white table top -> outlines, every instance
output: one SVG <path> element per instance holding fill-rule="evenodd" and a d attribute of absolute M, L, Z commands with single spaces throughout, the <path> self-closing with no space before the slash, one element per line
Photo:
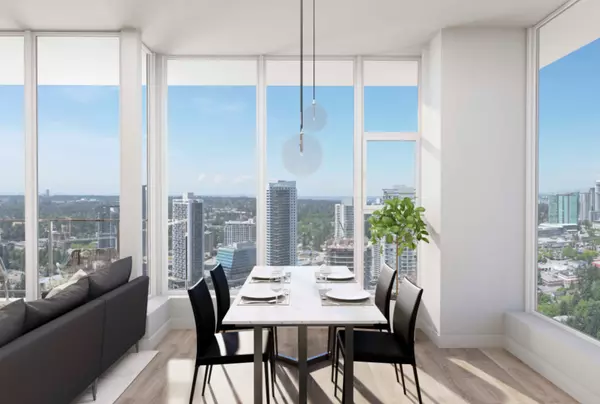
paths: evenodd
<path fill-rule="evenodd" d="M 376 306 L 322 306 L 319 288 L 325 286 L 332 289 L 360 290 L 359 283 L 317 283 L 314 273 L 319 270 L 319 266 L 302 266 L 298 267 L 280 267 L 286 272 L 291 272 L 291 282 L 283 287 L 291 289 L 290 305 L 238 305 L 245 288 L 260 287 L 270 289 L 269 283 L 250 283 L 251 274 L 233 302 L 223 321 L 223 324 L 275 326 L 283 326 L 312 325 L 317 326 L 340 325 L 358 325 L 386 323 L 386 319 Z M 347 267 L 331 267 L 336 271 L 349 271 Z M 253 269 L 262 268 L 257 266 Z"/>

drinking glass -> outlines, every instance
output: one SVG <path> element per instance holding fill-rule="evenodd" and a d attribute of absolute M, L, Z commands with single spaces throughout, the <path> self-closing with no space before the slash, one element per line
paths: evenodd
<path fill-rule="evenodd" d="M 273 270 L 270 277 L 270 286 L 271 290 L 277 294 L 277 301 L 279 298 L 279 294 L 282 290 L 284 286 L 284 274 L 282 270 L 278 268 Z"/>
<path fill-rule="evenodd" d="M 320 268 L 320 273 L 321 277 L 323 277 L 326 284 L 328 281 L 328 277 L 332 272 L 331 266 L 323 265 Z"/>

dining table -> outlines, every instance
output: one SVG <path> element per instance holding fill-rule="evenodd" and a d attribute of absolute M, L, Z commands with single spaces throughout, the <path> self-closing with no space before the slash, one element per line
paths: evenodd
<path fill-rule="evenodd" d="M 266 327 L 296 327 L 298 334 L 298 374 L 299 380 L 298 403 L 307 403 L 308 395 L 307 389 L 308 385 L 307 328 L 315 326 L 331 326 L 344 327 L 346 331 L 344 366 L 344 403 L 354 403 L 353 391 L 354 371 L 353 349 L 354 345 L 353 331 L 355 326 L 387 323 L 386 319 L 370 298 L 362 303 L 329 302 L 325 292 L 330 291 L 343 294 L 358 293 L 362 291 L 361 283 L 354 280 L 347 283 L 320 277 L 320 266 L 287 266 L 283 267 L 255 266 L 238 293 L 223 320 L 223 324 L 252 327 L 254 331 L 254 404 L 261 403 L 263 399 L 262 380 L 262 330 Z M 271 285 L 263 276 L 263 282 L 257 282 L 253 275 L 267 273 L 276 269 L 290 277 L 283 286 L 285 296 L 281 303 L 276 299 L 254 304 L 246 300 L 244 296 L 260 294 L 267 296 Z M 352 272 L 345 266 L 331 266 L 331 273 L 340 274 L 348 273 L 352 278 Z"/>

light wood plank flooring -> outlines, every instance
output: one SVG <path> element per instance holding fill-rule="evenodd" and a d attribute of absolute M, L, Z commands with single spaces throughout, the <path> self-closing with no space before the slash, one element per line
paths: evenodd
<path fill-rule="evenodd" d="M 573 399 L 503 349 L 439 349 L 420 332 L 417 337 L 417 360 L 424 403 L 530 403 L 559 404 L 576 403 Z M 193 372 L 195 349 L 195 332 L 191 330 L 176 330 L 170 332 L 160 345 L 158 354 L 148 366 L 118 400 L 116 404 L 179 404 L 188 403 Z M 355 403 L 417 403 L 413 375 L 409 366 L 404 366 L 408 395 L 404 397 L 401 385 L 396 382 L 393 367 L 389 365 L 357 363 L 355 367 Z M 253 395 L 252 364 L 214 366 L 211 385 L 207 386 L 205 396 L 201 397 L 202 369 L 199 374 L 194 403 L 251 403 Z M 313 368 L 309 378 L 309 402 L 317 404 L 340 403 L 341 389 L 335 399 L 333 385 L 330 381 L 330 368 L 327 362 Z M 297 373 L 295 368 L 278 363 L 277 372 L 276 399 L 271 399 L 271 403 L 297 403 Z M 311 331 L 309 338 L 310 349 L 317 352 L 326 338 L 326 330 Z M 280 347 L 284 350 L 293 350 L 295 336 L 292 328 L 280 332 Z"/>

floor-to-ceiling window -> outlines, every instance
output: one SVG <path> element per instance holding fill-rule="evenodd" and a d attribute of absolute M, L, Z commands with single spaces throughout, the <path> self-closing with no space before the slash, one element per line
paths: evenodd
<path fill-rule="evenodd" d="M 398 250 L 395 244 L 382 241 L 371 242 L 371 236 L 369 218 L 374 211 L 381 208 L 385 201 L 394 198 L 409 198 L 418 204 L 417 191 L 416 158 L 419 125 L 418 98 L 418 61 L 386 61 L 366 60 L 364 64 L 364 110 L 363 191 L 365 249 L 364 260 L 364 287 L 371 290 L 375 289 L 381 270 L 381 266 L 385 263 L 394 269 L 398 269 L 400 278 L 405 276 L 417 282 L 417 251 L 405 248 Z"/>
<path fill-rule="evenodd" d="M 206 271 L 218 264 L 222 264 L 232 290 L 239 289 L 256 263 L 256 163 L 256 96 L 257 60 L 226 60 L 174 59 L 168 61 L 167 69 L 168 95 L 168 254 L 168 289 L 181 289 L 197 282 Z"/>
<path fill-rule="evenodd" d="M 584 7 L 593 7 L 595 2 L 580 2 L 539 29 L 538 120 L 538 151 L 537 252 L 536 284 L 537 294 L 536 308 L 542 314 L 595 338 L 600 338 L 600 162 L 597 154 L 600 147 L 600 32 L 595 29 L 597 14 L 594 10 L 586 11 Z"/>
<path fill-rule="evenodd" d="M 304 132 L 301 150 L 300 131 L 300 91 L 298 69 L 299 61 L 268 61 L 266 66 L 267 82 L 267 139 L 266 234 L 267 238 L 266 255 L 266 265 L 282 266 L 291 265 L 344 265 L 354 270 L 353 150 L 354 128 L 353 61 L 318 61 L 316 65 L 316 85 L 313 94 L 312 81 L 312 66 L 310 62 L 305 63 L 305 86 L 303 94 Z"/>
<path fill-rule="evenodd" d="M 38 271 L 41 294 L 58 284 L 66 282 L 78 270 L 93 270 L 105 265 L 118 256 L 119 244 L 119 184 L 120 170 L 119 115 L 119 36 L 39 36 L 37 40 L 38 184 L 39 190 L 39 264 Z"/>
<path fill-rule="evenodd" d="M 24 116 L 24 40 L 22 36 L 0 36 L 0 197 L 0 298 L 25 297 L 25 227 L 24 204 L 25 181 Z"/>
<path fill-rule="evenodd" d="M 142 49 L 141 56 L 142 97 L 142 188 L 141 192 L 142 204 L 142 275 L 149 275 L 148 240 L 148 213 L 149 202 L 148 198 L 149 158 L 148 147 L 149 141 L 148 130 L 149 110 L 148 105 L 149 83 L 148 83 L 150 76 L 149 71 L 152 61 L 152 54 L 145 49 Z"/>

